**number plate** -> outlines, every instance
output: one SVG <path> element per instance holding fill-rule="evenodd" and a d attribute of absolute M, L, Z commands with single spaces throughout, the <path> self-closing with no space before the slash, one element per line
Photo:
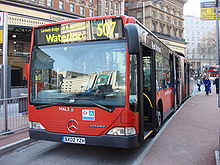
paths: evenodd
<path fill-rule="evenodd" d="M 62 142 L 68 143 L 81 144 L 85 144 L 86 142 L 85 138 L 75 137 L 71 137 L 63 136 L 62 138 Z"/>

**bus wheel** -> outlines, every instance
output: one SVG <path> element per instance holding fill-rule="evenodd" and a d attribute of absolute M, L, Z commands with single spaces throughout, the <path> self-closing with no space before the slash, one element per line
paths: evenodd
<path fill-rule="evenodd" d="M 159 131 L 161 127 L 162 123 L 162 118 L 161 111 L 159 110 L 156 111 L 156 116 L 157 124 L 156 129 L 154 131 L 154 135 L 156 135 Z"/>

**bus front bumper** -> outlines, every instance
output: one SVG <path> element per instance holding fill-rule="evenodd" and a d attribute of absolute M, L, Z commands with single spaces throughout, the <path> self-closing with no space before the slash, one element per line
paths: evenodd
<path fill-rule="evenodd" d="M 51 141 L 62 142 L 63 137 L 73 137 L 77 138 L 77 137 L 81 138 L 85 138 L 85 145 L 105 146 L 108 147 L 127 148 L 133 148 L 138 147 L 139 143 L 138 142 L 138 137 L 137 135 L 127 136 L 117 136 L 107 135 L 97 136 L 81 135 L 69 134 L 59 133 L 49 132 L 45 130 L 29 129 L 29 134 L 31 139 L 46 140 Z"/>

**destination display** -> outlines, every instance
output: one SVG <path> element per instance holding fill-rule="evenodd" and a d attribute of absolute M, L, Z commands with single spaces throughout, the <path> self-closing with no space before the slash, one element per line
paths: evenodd
<path fill-rule="evenodd" d="M 85 21 L 73 22 L 65 23 L 37 28 L 35 30 L 35 45 L 46 45 L 63 43 L 82 42 L 96 40 L 111 39 L 109 40 L 119 39 L 124 37 L 124 31 L 123 24 L 121 18 L 113 18 L 111 19 L 102 19 Z"/>

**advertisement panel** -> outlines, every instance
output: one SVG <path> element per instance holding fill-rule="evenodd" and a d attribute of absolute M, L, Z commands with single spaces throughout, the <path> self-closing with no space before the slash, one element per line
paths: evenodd
<path fill-rule="evenodd" d="M 0 44 L 4 43 L 3 42 L 3 12 L 0 12 Z"/>

